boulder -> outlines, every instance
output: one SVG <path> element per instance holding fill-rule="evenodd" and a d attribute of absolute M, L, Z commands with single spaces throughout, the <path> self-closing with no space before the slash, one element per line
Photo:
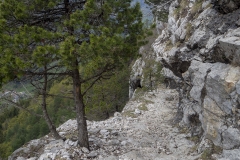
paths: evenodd
<path fill-rule="evenodd" d="M 225 63 L 229 63 L 235 66 L 240 66 L 240 37 L 233 36 L 231 37 L 227 37 L 219 39 L 219 44 L 216 46 L 218 47 L 216 55 L 218 57 L 218 61 L 225 62 Z M 239 33 L 240 35 L 240 32 Z"/>
<path fill-rule="evenodd" d="M 212 0 L 212 2 L 214 6 L 215 9 L 221 13 L 226 14 L 232 12 L 236 10 L 240 7 L 240 2 L 237 0 Z"/>
<path fill-rule="evenodd" d="M 202 100 L 202 96 L 201 98 L 203 88 L 206 82 L 206 77 L 208 73 L 207 73 L 211 68 L 214 65 L 210 63 L 204 63 L 197 61 L 193 60 L 191 63 L 191 65 L 188 70 L 189 71 L 192 87 L 190 91 L 190 95 L 193 99 L 201 104 L 203 99 Z"/>
<path fill-rule="evenodd" d="M 223 148 L 226 149 L 233 149 L 237 147 L 239 147 L 240 141 L 240 133 L 239 129 L 231 127 L 227 128 L 224 132 L 223 130 L 222 136 L 223 140 L 222 144 L 223 142 Z"/>
<path fill-rule="evenodd" d="M 231 99 L 230 94 L 235 90 L 235 86 L 236 84 L 240 79 L 240 67 L 235 67 L 225 64 L 220 63 L 216 63 L 211 69 L 211 71 L 208 75 L 207 79 L 206 80 L 206 93 L 211 99 L 215 101 L 218 106 L 227 114 L 231 114 L 234 103 Z"/>
<path fill-rule="evenodd" d="M 231 150 L 223 150 L 222 157 L 218 158 L 218 160 L 238 160 L 240 156 L 240 149 L 235 149 Z"/>
<path fill-rule="evenodd" d="M 220 128 L 224 123 L 223 117 L 224 119 L 225 114 L 214 101 L 210 98 L 206 96 L 204 100 L 203 107 L 202 117 L 204 117 L 201 119 L 202 123 L 202 127 L 205 133 L 205 137 L 213 141 L 214 144 L 220 146 L 222 145 L 222 139 L 221 132 Z"/>

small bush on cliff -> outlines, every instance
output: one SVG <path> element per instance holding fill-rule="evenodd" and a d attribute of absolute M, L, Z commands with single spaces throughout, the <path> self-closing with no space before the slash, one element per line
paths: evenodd
<path fill-rule="evenodd" d="M 185 40 L 188 40 L 191 36 L 193 28 L 191 23 L 187 23 L 186 28 L 186 35 Z"/>
<path fill-rule="evenodd" d="M 196 17 L 196 15 L 200 10 L 201 12 L 203 0 L 196 0 L 196 1 L 193 6 L 192 5 L 191 11 L 190 11 L 193 16 L 195 15 Z"/>
<path fill-rule="evenodd" d="M 175 20 L 176 19 L 177 19 L 182 16 L 185 16 L 187 13 L 188 0 L 181 0 L 180 4 L 179 5 L 174 11 Z"/>

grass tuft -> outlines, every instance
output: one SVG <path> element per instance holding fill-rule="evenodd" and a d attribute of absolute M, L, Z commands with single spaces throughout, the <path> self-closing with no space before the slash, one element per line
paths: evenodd
<path fill-rule="evenodd" d="M 186 35 L 185 40 L 189 40 L 189 38 L 190 38 L 192 33 L 193 27 L 191 23 L 188 23 L 186 26 Z"/>
<path fill-rule="evenodd" d="M 132 110 L 127 110 L 129 111 L 124 111 L 123 114 L 123 116 L 127 117 L 136 118 L 137 118 L 137 115 L 133 113 L 135 112 Z"/>
<path fill-rule="evenodd" d="M 142 104 L 142 105 L 138 107 L 138 109 L 144 111 L 148 111 L 148 109 L 145 103 Z"/>
<path fill-rule="evenodd" d="M 198 12 L 199 13 L 202 9 L 203 0 L 196 0 L 196 1 L 191 9 L 191 11 L 190 11 L 193 16 L 194 14 L 195 18 Z"/>
<path fill-rule="evenodd" d="M 173 45 L 171 41 L 169 39 L 166 43 L 165 49 L 164 50 L 165 52 L 171 50 L 173 47 Z"/>

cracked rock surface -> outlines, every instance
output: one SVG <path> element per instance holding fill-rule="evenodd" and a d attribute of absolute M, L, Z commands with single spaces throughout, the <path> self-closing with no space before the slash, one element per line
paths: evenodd
<path fill-rule="evenodd" d="M 169 9 L 168 26 L 162 30 L 161 34 L 152 45 L 154 49 L 154 55 L 159 63 L 163 65 L 163 72 L 166 81 L 166 85 L 170 87 L 174 86 L 179 93 L 178 120 L 181 126 L 190 127 L 192 136 L 199 136 L 202 144 L 207 138 L 215 145 L 223 149 L 223 153 L 221 159 L 224 157 L 230 160 L 236 159 L 240 159 L 238 155 L 232 156 L 239 149 L 240 145 L 239 137 L 240 133 L 240 92 L 239 88 L 240 80 L 240 65 L 239 61 L 240 49 L 240 5 L 239 0 L 205 0 L 201 1 L 189 0 L 174 0 L 171 4 Z"/>

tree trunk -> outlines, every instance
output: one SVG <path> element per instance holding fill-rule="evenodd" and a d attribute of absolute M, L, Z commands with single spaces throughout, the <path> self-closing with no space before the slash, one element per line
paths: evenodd
<path fill-rule="evenodd" d="M 83 100 L 83 97 L 81 93 L 81 88 L 80 77 L 78 68 L 78 64 L 76 60 L 75 64 L 75 68 L 74 68 L 72 77 L 73 83 L 73 90 L 76 112 L 77 123 L 78 133 L 78 142 L 80 146 L 81 147 L 85 147 L 89 149 L 89 145 L 88 136 L 87 126 L 85 114 L 85 108 Z"/>
<path fill-rule="evenodd" d="M 75 104 L 76 114 L 78 133 L 78 142 L 80 146 L 81 147 L 85 147 L 89 149 L 89 145 L 88 136 L 87 126 L 85 114 L 85 107 L 83 101 L 83 97 L 81 91 L 81 87 L 79 71 L 78 67 L 77 57 L 76 60 L 73 64 L 72 76 L 73 84 L 73 93 Z M 71 13 L 70 7 L 69 0 L 64 0 L 65 10 L 66 16 L 67 14 L 68 19 L 70 19 L 70 11 Z M 68 27 L 68 33 L 72 35 L 74 30 L 73 27 Z M 83 5 L 85 2 L 86 1 L 83 1 Z"/>
<path fill-rule="evenodd" d="M 46 70 L 47 72 L 47 68 L 45 65 L 44 70 L 45 68 L 44 79 L 42 91 L 42 103 L 41 105 L 43 113 L 43 117 L 45 120 L 47 124 L 50 131 L 56 139 L 63 139 L 58 133 L 56 130 L 56 128 L 53 123 L 49 116 L 47 110 L 47 106 L 46 108 L 47 104 L 46 102 L 47 94 L 46 96 L 47 90 L 47 86 L 48 80 Z"/>

